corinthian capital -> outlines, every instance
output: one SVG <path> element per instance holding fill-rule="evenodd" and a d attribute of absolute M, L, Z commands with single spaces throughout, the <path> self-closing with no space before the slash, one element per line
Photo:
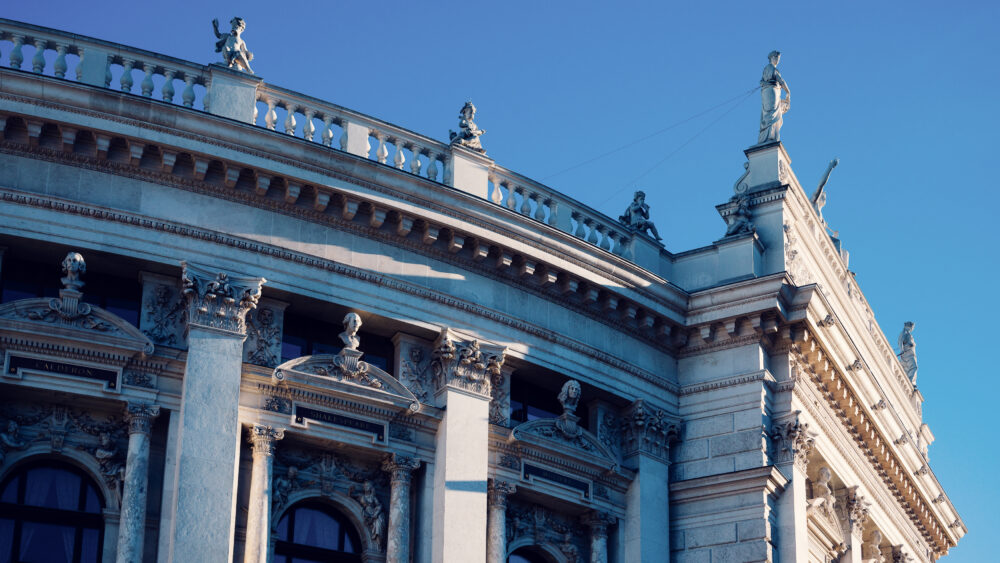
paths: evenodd
<path fill-rule="evenodd" d="M 391 482 L 403 481 L 408 482 L 411 478 L 412 472 L 420 467 L 420 460 L 413 458 L 396 454 L 390 454 L 382 461 L 382 470 L 389 473 Z"/>
<path fill-rule="evenodd" d="M 796 411 L 775 421 L 772 426 L 771 433 L 771 438 L 774 444 L 773 455 L 775 464 L 782 464 L 792 462 L 801 468 L 806 469 L 808 455 L 814 447 L 816 433 L 809 430 L 808 423 L 800 421 L 798 416 L 801 411 Z"/>
<path fill-rule="evenodd" d="M 152 405 L 140 403 L 128 403 L 125 410 L 125 419 L 128 424 L 130 434 L 136 433 L 149 434 L 153 420 L 160 414 L 160 407 L 157 405 Z"/>
<path fill-rule="evenodd" d="M 439 392 L 450 385 L 489 399 L 491 394 L 491 379 L 495 376 L 499 375 L 504 361 L 505 348 L 493 345 L 481 344 L 476 340 L 466 341 L 456 339 L 449 329 L 443 328 L 435 342 L 431 364 L 435 391 Z"/>
<path fill-rule="evenodd" d="M 680 438 L 680 421 L 667 415 L 662 409 L 647 404 L 641 398 L 629 406 L 623 414 L 621 425 L 624 441 L 624 453 L 626 457 L 639 453 L 644 453 L 668 462 L 669 446 Z"/>
<path fill-rule="evenodd" d="M 258 455 L 261 454 L 268 456 L 274 455 L 274 442 L 283 439 L 284 435 L 284 429 L 276 429 L 270 426 L 254 424 L 250 429 L 248 440 L 251 444 L 253 453 Z"/>
<path fill-rule="evenodd" d="M 499 481 L 491 478 L 488 482 L 488 505 L 500 508 L 506 508 L 508 497 L 516 492 L 517 489 L 515 485 L 506 481 Z"/>
<path fill-rule="evenodd" d="M 616 524 L 618 519 L 609 513 L 593 510 L 586 513 L 581 516 L 581 520 L 590 530 L 593 537 L 607 537 L 607 527 Z"/>
<path fill-rule="evenodd" d="M 188 303 L 188 324 L 230 332 L 242 336 L 246 334 L 245 317 L 250 310 L 255 308 L 261 293 L 261 286 L 267 281 L 263 278 L 242 276 L 232 276 L 227 273 L 209 269 L 182 261 L 182 292 Z"/>

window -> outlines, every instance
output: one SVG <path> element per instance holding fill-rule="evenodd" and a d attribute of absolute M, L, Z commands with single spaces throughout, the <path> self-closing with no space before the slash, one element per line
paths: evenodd
<path fill-rule="evenodd" d="M 556 418 L 562 414 L 563 410 L 558 400 L 558 387 L 555 391 L 534 385 L 515 373 L 511 380 L 510 403 L 510 417 L 512 425 L 542 419 Z M 581 400 L 575 413 L 581 420 L 577 423 L 582 427 L 588 430 L 588 414 L 586 404 Z"/>
<path fill-rule="evenodd" d="M 523 547 L 514 551 L 508 558 L 508 563 L 549 563 L 550 559 L 544 555 L 540 549 L 533 547 Z"/>
<path fill-rule="evenodd" d="M 45 461 L 26 466 L 8 477 L 0 486 L 0 563 L 27 561 L 43 561 L 53 563 L 95 563 L 99 561 L 102 548 L 104 524 L 102 515 L 103 503 L 97 488 L 92 480 L 80 470 L 70 465 L 53 461 Z"/>
<path fill-rule="evenodd" d="M 304 356 L 320 354 L 337 354 L 344 347 L 338 335 L 344 330 L 342 325 L 330 323 L 301 315 L 286 313 L 284 317 L 283 326 L 281 361 L 286 362 Z M 361 345 L 360 350 L 365 354 L 362 360 L 392 374 L 394 349 L 390 339 L 360 330 Z"/>
<path fill-rule="evenodd" d="M 352 524 L 341 514 L 329 506 L 319 501 L 305 501 L 290 508 L 279 521 L 277 528 L 274 563 L 316 563 L 320 562 L 349 563 L 360 562 L 361 542 Z"/>

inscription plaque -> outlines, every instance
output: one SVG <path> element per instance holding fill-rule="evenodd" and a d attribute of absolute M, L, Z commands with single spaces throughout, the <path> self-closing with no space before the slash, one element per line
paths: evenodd
<path fill-rule="evenodd" d="M 8 358 L 7 375 L 16 375 L 19 369 L 26 369 L 74 377 L 97 380 L 106 382 L 109 388 L 115 389 L 118 381 L 118 371 L 103 369 L 51 360 L 19 356 L 11 354 Z"/>
<path fill-rule="evenodd" d="M 380 441 L 384 441 L 385 433 L 385 425 L 376 423 L 326 411 L 306 407 L 299 405 L 295 405 L 294 412 L 294 419 L 296 423 L 301 424 L 307 419 L 313 420 L 338 426 L 360 430 L 372 433 Z"/>
<path fill-rule="evenodd" d="M 589 498 L 590 494 L 590 484 L 584 481 L 572 478 L 549 470 L 545 468 L 524 463 L 523 466 L 523 473 L 525 480 L 532 476 L 571 488 L 581 492 L 585 498 Z"/>

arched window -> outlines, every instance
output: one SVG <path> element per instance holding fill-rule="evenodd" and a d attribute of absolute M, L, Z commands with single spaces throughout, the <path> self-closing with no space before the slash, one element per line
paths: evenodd
<path fill-rule="evenodd" d="M 278 523 L 274 563 L 307 563 L 320 562 L 351 563 L 360 562 L 362 547 L 359 536 L 351 523 L 341 514 L 328 505 L 318 501 L 304 501 L 287 510 Z"/>
<path fill-rule="evenodd" d="M 82 471 L 71 465 L 54 461 L 43 461 L 23 466 L 7 477 L 0 486 L 0 562 L 41 561 L 56 563 L 95 563 L 99 561 L 102 548 L 104 524 L 102 515 L 103 501 L 94 482 Z"/>
<path fill-rule="evenodd" d="M 548 563 L 552 560 L 544 554 L 541 550 L 536 547 L 532 547 L 521 547 L 514 551 L 508 558 L 508 563 Z"/>

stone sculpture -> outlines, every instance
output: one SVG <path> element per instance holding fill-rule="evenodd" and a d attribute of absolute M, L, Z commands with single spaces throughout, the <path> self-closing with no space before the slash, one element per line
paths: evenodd
<path fill-rule="evenodd" d="M 362 320 L 358 314 L 352 312 L 347 314 L 343 320 L 344 331 L 338 335 L 346 349 L 353 350 L 357 350 L 360 344 L 360 338 L 357 334 L 362 324 Z"/>
<path fill-rule="evenodd" d="M 280 351 L 280 328 L 275 322 L 274 313 L 270 308 L 260 307 L 255 314 L 247 319 L 247 327 L 250 338 L 248 340 L 252 342 L 248 356 L 248 360 L 252 363 L 269 367 L 276 367 L 280 361 L 275 351 Z"/>
<path fill-rule="evenodd" d="M 250 74 L 255 74 L 248 63 L 253 60 L 253 55 L 247 47 L 241 36 L 246 27 L 245 19 L 235 16 L 230 22 L 232 30 L 226 34 L 220 33 L 218 18 L 212 21 L 214 32 L 218 40 L 215 47 L 215 52 L 221 52 L 225 63 L 231 68 L 236 68 Z"/>
<path fill-rule="evenodd" d="M 86 264 L 82 255 L 76 252 L 69 252 L 61 263 L 64 276 L 61 280 L 65 289 L 78 291 L 85 285 L 80 276 L 86 272 Z"/>
<path fill-rule="evenodd" d="M 557 397 L 564 410 L 564 414 L 573 414 L 577 408 L 580 399 L 581 391 L 581 385 L 575 380 L 568 380 L 563 385 L 560 392 Z"/>
<path fill-rule="evenodd" d="M 818 478 L 812 487 L 813 491 L 813 498 L 809 500 L 809 508 L 813 510 L 821 510 L 833 514 L 836 501 L 830 486 L 830 482 L 832 478 L 832 473 L 828 467 L 820 467 Z"/>
<path fill-rule="evenodd" d="M 727 218 L 728 224 L 725 236 L 731 236 L 755 232 L 755 226 L 751 220 L 752 214 L 749 208 L 749 197 L 744 193 L 733 197 L 731 201 L 736 202 L 736 208 Z"/>
<path fill-rule="evenodd" d="M 904 327 L 898 338 L 898 342 L 899 350 L 898 357 L 907 376 L 913 385 L 916 385 L 917 373 L 918 368 L 915 347 L 915 341 L 912 332 L 915 326 L 911 320 L 904 323 Z"/>
<path fill-rule="evenodd" d="M 820 220 L 821 224 L 825 224 L 822 213 L 822 208 L 825 206 L 827 198 L 826 197 L 825 186 L 828 181 L 833 169 L 839 164 L 839 159 L 834 158 L 829 164 L 827 169 L 822 177 L 818 186 L 811 198 L 811 202 Z"/>
<path fill-rule="evenodd" d="M 106 483 L 115 491 L 120 491 L 120 484 L 124 478 L 125 467 L 122 462 L 120 453 L 109 432 L 101 432 L 99 435 L 99 442 L 97 446 L 89 449 L 100 466 L 102 475 Z"/>
<path fill-rule="evenodd" d="M 291 464 L 287 469 L 286 475 L 277 477 L 274 482 L 273 489 L 273 503 L 276 508 L 282 507 L 287 503 L 289 494 L 298 487 L 298 468 Z"/>
<path fill-rule="evenodd" d="M 645 203 L 645 192 L 636 190 L 633 200 L 619 220 L 632 230 L 644 233 L 648 230 L 657 241 L 662 241 L 654 224 L 649 219 L 649 205 Z"/>
<path fill-rule="evenodd" d="M 475 116 L 477 109 L 471 101 L 467 101 L 460 111 L 459 120 L 459 133 L 449 129 L 449 138 L 452 144 L 457 144 L 482 153 L 486 153 L 483 148 L 479 139 L 486 131 L 478 128 L 474 121 Z"/>
<path fill-rule="evenodd" d="M 354 486 L 351 487 L 351 494 L 362 506 L 365 523 L 369 530 L 370 536 L 375 545 L 380 546 L 384 535 L 385 527 L 385 516 L 382 505 L 375 494 L 374 485 L 371 480 L 366 480 L 363 484 L 360 492 L 356 491 Z"/>
<path fill-rule="evenodd" d="M 777 68 L 781 55 L 780 51 L 773 51 L 768 55 L 769 63 L 764 67 L 760 83 L 762 100 L 762 108 L 758 144 L 780 141 L 780 131 L 783 116 L 790 108 L 790 91 Z M 786 97 L 781 100 L 780 93 L 781 89 L 785 91 Z"/>
<path fill-rule="evenodd" d="M 4 463 L 7 453 L 12 450 L 20 450 L 27 447 L 28 441 L 20 436 L 20 426 L 16 420 L 10 420 L 8 424 L 5 432 L 0 433 L 0 467 Z"/>

